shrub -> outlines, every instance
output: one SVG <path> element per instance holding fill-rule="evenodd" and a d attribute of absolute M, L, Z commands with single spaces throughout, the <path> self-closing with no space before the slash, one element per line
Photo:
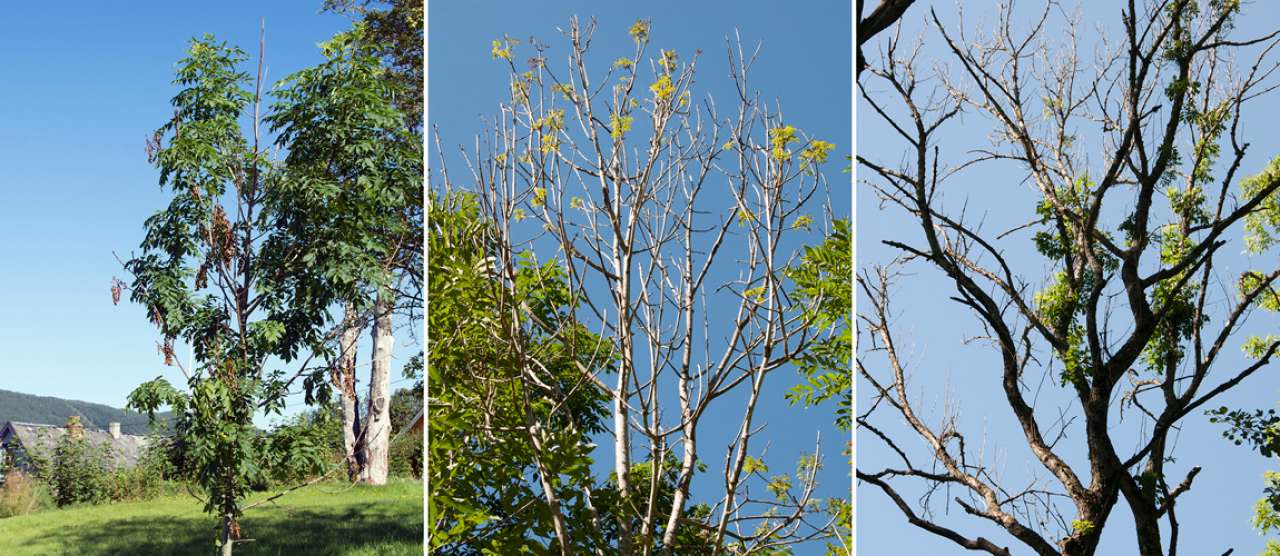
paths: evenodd
<path fill-rule="evenodd" d="M 53 497 L 59 507 L 82 503 L 100 503 L 110 498 L 110 475 L 113 456 L 108 446 L 89 442 L 83 439 L 66 435 L 59 439 L 47 466 L 41 466 L 43 478 L 48 482 L 53 491 Z"/>
<path fill-rule="evenodd" d="M 403 477 L 421 478 L 423 462 L 423 438 L 421 430 L 401 436 L 390 448 L 389 459 L 389 472 L 392 476 Z"/>
<path fill-rule="evenodd" d="M 59 507 L 75 504 L 95 504 L 109 502 L 146 500 L 154 498 L 163 491 L 166 474 L 174 468 L 168 458 L 167 443 L 153 438 L 154 447 L 147 448 L 141 455 L 137 464 L 131 467 L 117 467 L 115 455 L 107 444 L 98 444 L 64 435 L 58 442 L 52 454 L 42 466 L 42 477 L 52 490 L 53 499 Z"/>
<path fill-rule="evenodd" d="M 256 451 L 261 454 L 288 455 L 264 460 L 258 463 L 264 472 L 261 484 L 253 485 L 257 489 L 266 489 L 273 485 L 292 485 L 326 474 L 341 461 L 342 445 L 342 424 L 331 407 L 322 407 L 296 415 L 260 436 L 259 441 L 271 448 Z"/>
<path fill-rule="evenodd" d="M 412 389 L 400 389 L 393 394 L 390 407 L 392 430 L 398 437 L 390 448 L 389 459 L 389 471 L 392 476 L 420 478 L 422 474 L 423 454 L 423 439 L 421 431 L 401 434 L 402 430 L 413 425 L 413 419 L 418 415 L 423 405 L 421 387 Z M 406 366 L 406 375 L 413 373 L 410 369 L 414 362 Z M 419 366 L 422 361 L 415 356 L 415 360 Z"/>
<path fill-rule="evenodd" d="M 52 504 L 46 488 L 32 477 L 19 469 L 10 469 L 5 476 L 4 481 L 0 486 L 0 519 L 33 513 Z"/>
<path fill-rule="evenodd" d="M 107 496 L 112 502 L 127 501 L 141 501 L 153 499 L 163 493 L 165 482 L 160 469 L 154 466 L 145 465 L 141 464 L 130 468 L 116 469 L 110 472 L 107 479 Z"/>

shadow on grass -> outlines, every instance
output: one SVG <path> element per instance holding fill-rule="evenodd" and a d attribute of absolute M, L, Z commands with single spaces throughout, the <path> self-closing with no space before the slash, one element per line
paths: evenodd
<path fill-rule="evenodd" d="M 241 520 L 242 535 L 256 541 L 235 545 L 236 555 L 327 555 L 422 554 L 422 519 L 404 512 L 372 507 L 325 512 L 279 507 L 255 510 Z M 60 535 L 59 542 L 68 553 L 102 555 L 186 555 L 214 554 L 215 518 L 209 516 L 176 518 L 158 517 L 125 518 L 95 523 L 91 526 L 69 527 Z"/>

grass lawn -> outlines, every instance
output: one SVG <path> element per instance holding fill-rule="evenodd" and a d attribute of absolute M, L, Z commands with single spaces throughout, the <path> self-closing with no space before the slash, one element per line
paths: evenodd
<path fill-rule="evenodd" d="M 406 555 L 420 556 L 423 552 L 423 482 L 393 479 L 386 487 L 372 487 L 322 483 L 293 492 L 246 513 L 241 522 L 243 536 L 257 541 L 236 545 L 236 555 L 334 555 L 357 556 Z M 186 494 L 159 498 L 151 501 L 68 508 L 0 520 L 0 554 L 8 556 L 33 555 L 191 555 L 214 554 L 216 519 L 202 512 L 201 503 Z M 270 494 L 262 493 L 251 496 L 250 501 L 262 499 Z"/>

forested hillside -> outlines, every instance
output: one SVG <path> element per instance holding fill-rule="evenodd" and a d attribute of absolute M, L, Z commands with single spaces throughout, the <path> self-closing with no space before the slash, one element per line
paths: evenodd
<path fill-rule="evenodd" d="M 122 433 L 142 435 L 147 434 L 149 430 L 147 415 L 130 412 L 100 404 L 0 390 L 0 424 L 9 421 L 59 425 L 65 424 L 69 416 L 78 414 L 84 427 L 106 429 L 109 422 L 120 422 Z"/>

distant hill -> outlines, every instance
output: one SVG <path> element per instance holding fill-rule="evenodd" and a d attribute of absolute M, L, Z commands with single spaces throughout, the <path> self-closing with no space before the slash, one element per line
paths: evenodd
<path fill-rule="evenodd" d="M 106 429 L 111 422 L 121 422 L 121 431 L 126 434 L 147 435 L 150 431 L 147 415 L 122 410 L 101 404 L 34 395 L 4 390 L 0 390 L 0 426 L 7 421 L 15 421 L 39 424 L 64 425 L 70 416 L 79 414 L 82 424 L 87 428 Z M 169 415 L 163 414 L 162 418 Z"/>

